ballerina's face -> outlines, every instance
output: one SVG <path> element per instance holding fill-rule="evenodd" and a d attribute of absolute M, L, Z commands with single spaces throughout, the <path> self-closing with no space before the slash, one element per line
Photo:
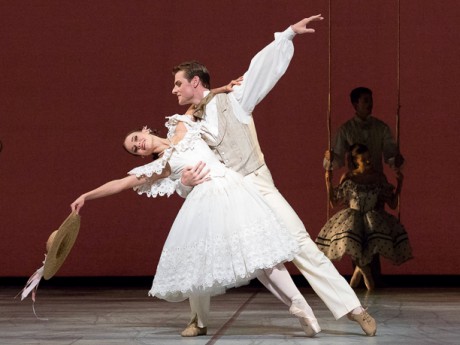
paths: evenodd
<path fill-rule="evenodd" d="M 153 154 L 153 136 L 151 135 L 149 130 L 143 130 L 141 131 L 136 131 L 128 134 L 124 141 L 124 146 L 127 151 L 135 155 L 145 156 Z"/>

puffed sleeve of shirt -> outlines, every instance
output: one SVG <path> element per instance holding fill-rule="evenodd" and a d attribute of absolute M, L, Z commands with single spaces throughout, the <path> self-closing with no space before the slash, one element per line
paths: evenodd
<path fill-rule="evenodd" d="M 343 126 L 341 126 L 335 138 L 335 141 L 332 147 L 333 152 L 333 156 L 332 167 L 329 161 L 324 158 L 323 161 L 323 167 L 326 169 L 337 169 L 345 165 L 345 158 L 348 147 L 345 130 Z"/>
<path fill-rule="evenodd" d="M 398 148 L 395 140 L 388 125 L 384 125 L 382 129 L 383 133 L 383 153 L 384 161 L 388 164 L 392 165 L 390 164 L 395 161 L 394 160 L 395 157 L 398 153 Z"/>
<path fill-rule="evenodd" d="M 279 33 L 275 33 L 275 40 L 268 45 L 257 54 L 253 58 L 248 69 L 244 75 L 242 84 L 233 87 L 233 92 L 229 94 L 230 98 L 239 103 L 241 110 L 250 115 L 257 104 L 268 94 L 285 72 L 292 58 L 294 52 L 294 48 L 292 40 L 296 33 L 290 27 L 283 32 Z"/>

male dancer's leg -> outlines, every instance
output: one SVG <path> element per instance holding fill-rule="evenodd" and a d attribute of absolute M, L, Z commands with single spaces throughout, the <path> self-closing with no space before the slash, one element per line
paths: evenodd
<path fill-rule="evenodd" d="M 185 329 L 181 332 L 181 336 L 186 337 L 194 337 L 207 334 L 207 327 L 209 315 L 210 305 L 210 295 L 193 295 L 189 297 L 189 301 L 191 309 L 191 320 Z"/>
<path fill-rule="evenodd" d="M 311 239 L 306 230 L 302 222 L 292 208 L 275 187 L 270 172 L 266 166 L 264 166 L 244 178 L 253 182 L 267 203 L 284 224 L 292 235 L 297 239 L 300 247 L 300 251 L 296 256 L 293 262 L 299 270 L 305 277 L 313 289 L 331 311 L 336 319 L 340 318 L 355 309 L 361 306 L 361 304 L 353 290 L 346 281 L 340 274 L 330 260 L 322 253 Z"/>
<path fill-rule="evenodd" d="M 192 295 L 189 299 L 191 310 L 191 318 L 192 322 L 196 317 L 196 322 L 198 327 L 202 328 L 207 326 L 209 318 L 210 308 L 210 295 Z"/>

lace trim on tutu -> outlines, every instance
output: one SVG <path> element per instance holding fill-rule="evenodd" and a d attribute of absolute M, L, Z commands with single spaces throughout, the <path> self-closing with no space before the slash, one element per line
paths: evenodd
<path fill-rule="evenodd" d="M 164 248 L 160 260 L 152 287 L 148 295 L 171 301 L 180 301 L 194 294 L 210 294 L 211 296 L 224 293 L 226 289 L 247 284 L 264 269 L 269 269 L 280 263 L 293 260 L 294 256 L 299 250 L 297 241 L 286 231 L 276 231 L 277 238 L 265 235 L 268 228 L 272 226 L 275 219 L 273 215 L 265 219 L 245 226 L 245 230 L 229 236 L 210 236 L 191 243 L 170 248 Z"/>

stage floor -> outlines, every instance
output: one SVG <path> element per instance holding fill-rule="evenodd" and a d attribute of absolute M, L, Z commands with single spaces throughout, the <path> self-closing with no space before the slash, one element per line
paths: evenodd
<path fill-rule="evenodd" d="M 88 287 L 55 287 L 42 284 L 38 292 L 35 309 L 40 319 L 34 317 L 31 299 L 21 301 L 13 298 L 18 292 L 15 286 L 2 287 L 0 295 L 0 344 L 32 344 L 57 345 L 156 344 L 160 345 L 179 344 L 195 345 L 214 344 L 268 345 L 291 344 L 320 344 L 325 345 L 342 344 L 460 344 L 460 288 L 387 288 L 368 293 L 364 290 L 358 290 L 358 296 L 378 322 L 377 337 L 366 337 L 356 323 L 350 321 L 345 317 L 337 321 L 310 288 L 300 289 L 314 310 L 323 331 L 314 338 L 305 337 L 297 320 L 288 313 L 287 308 L 262 288 L 246 287 L 231 290 L 226 294 L 212 298 L 210 323 L 208 329 L 208 335 L 194 338 L 181 338 L 179 334 L 189 321 L 188 302 L 170 303 L 146 296 L 148 288 L 130 287 L 126 288 Z"/>

